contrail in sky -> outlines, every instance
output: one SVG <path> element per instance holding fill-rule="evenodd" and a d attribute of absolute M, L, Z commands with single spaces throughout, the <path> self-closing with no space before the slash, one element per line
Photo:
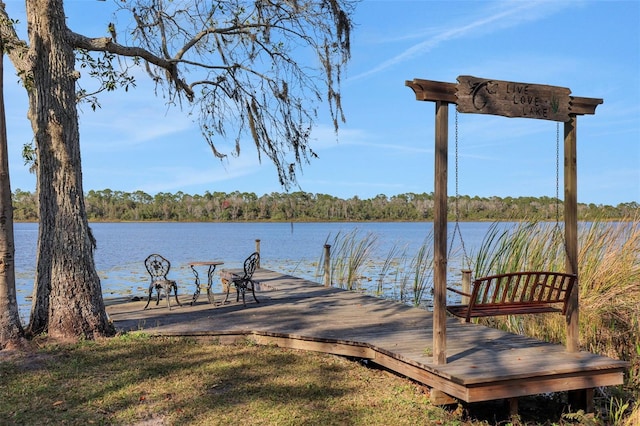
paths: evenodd
<path fill-rule="evenodd" d="M 348 79 L 350 81 L 360 79 L 376 73 L 423 54 L 431 50 L 444 42 L 455 39 L 487 29 L 492 32 L 518 25 L 525 21 L 532 21 L 546 16 L 568 6 L 569 2 L 542 1 L 536 2 L 513 2 L 509 1 L 499 8 L 500 12 L 478 19 L 467 24 L 447 30 L 412 46 L 394 57 L 385 61 L 373 68 Z M 515 6 L 505 10 L 505 5 Z"/>

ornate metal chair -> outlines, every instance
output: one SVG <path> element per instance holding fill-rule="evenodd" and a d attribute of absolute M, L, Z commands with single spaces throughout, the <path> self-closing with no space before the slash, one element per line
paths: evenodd
<path fill-rule="evenodd" d="M 256 282 L 251 279 L 259 263 L 260 257 L 259 252 L 253 252 L 244 262 L 244 272 L 242 276 L 235 274 L 231 274 L 223 279 L 228 282 L 226 283 L 226 296 L 223 304 L 227 302 L 231 285 L 233 285 L 236 289 L 237 296 L 236 300 L 238 303 L 240 295 L 242 295 L 243 305 L 246 306 L 245 297 L 246 290 L 250 290 L 256 303 L 260 303 L 256 297 L 255 290 Z"/>
<path fill-rule="evenodd" d="M 171 266 L 169 260 L 158 254 L 150 254 L 145 260 L 145 266 L 151 278 L 151 282 L 149 288 L 149 294 L 147 303 L 143 309 L 147 309 L 152 297 L 152 293 L 155 288 L 157 295 L 156 305 L 158 305 L 160 300 L 160 290 L 164 291 L 166 297 L 168 310 L 171 310 L 170 299 L 171 290 L 173 290 L 176 303 L 181 306 L 177 294 L 177 285 L 176 281 L 167 279 L 167 275 Z"/>

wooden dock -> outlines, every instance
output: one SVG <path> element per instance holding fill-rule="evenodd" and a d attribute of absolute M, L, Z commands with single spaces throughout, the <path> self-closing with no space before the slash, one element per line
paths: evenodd
<path fill-rule="evenodd" d="M 622 384 L 626 362 L 585 352 L 568 353 L 564 347 L 474 324 L 463 323 L 453 318 L 447 319 L 447 364 L 437 365 L 432 362 L 432 316 L 430 312 L 400 303 L 335 288 L 327 288 L 316 283 L 265 269 L 258 269 L 253 278 L 261 282 L 257 305 L 248 295 L 246 308 L 235 300 L 235 290 L 229 297 L 231 303 L 220 305 L 225 296 L 216 294 L 216 304 L 209 304 L 204 296 L 193 307 L 190 303 L 193 289 L 184 282 L 180 286 L 182 307 L 174 307 L 170 312 L 162 301 L 157 307 L 153 301 L 150 309 L 143 310 L 146 300 L 137 301 L 107 300 L 107 312 L 119 331 L 141 331 L 153 335 L 210 336 L 226 343 L 248 336 L 260 344 L 274 344 L 283 347 L 316 351 L 366 359 L 465 402 L 475 402 L 554 392 L 588 389 Z"/>

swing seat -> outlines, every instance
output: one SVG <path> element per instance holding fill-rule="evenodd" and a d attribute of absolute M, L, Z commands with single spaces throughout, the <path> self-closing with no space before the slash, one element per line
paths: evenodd
<path fill-rule="evenodd" d="M 447 305 L 447 311 L 457 317 L 464 318 L 467 323 L 473 318 L 507 315 L 534 314 L 552 312 L 559 312 L 566 314 L 569 297 L 577 280 L 577 276 L 573 274 L 554 272 L 515 272 L 478 278 L 473 281 L 471 295 L 448 286 L 448 290 L 468 298 L 468 304 Z"/>

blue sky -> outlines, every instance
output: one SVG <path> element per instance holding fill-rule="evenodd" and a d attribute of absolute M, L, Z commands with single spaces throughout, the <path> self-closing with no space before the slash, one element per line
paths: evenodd
<path fill-rule="evenodd" d="M 593 115 L 578 116 L 578 202 L 612 205 L 640 200 L 640 1 L 432 1 L 364 0 L 359 4 L 354 18 L 356 25 L 352 38 L 352 56 L 341 91 L 347 120 L 336 137 L 325 114 L 313 130 L 312 149 L 320 155 L 299 174 L 300 190 L 346 198 L 433 192 L 434 104 L 417 101 L 404 81 L 418 78 L 455 83 L 458 75 L 568 87 L 575 96 L 605 99 Z M 260 165 L 250 142 L 245 144 L 240 157 L 217 161 L 186 112 L 166 106 L 161 98 L 154 97 L 152 84 L 141 75 L 134 91 L 111 93 L 101 98 L 102 108 L 94 112 L 85 105 L 80 116 L 84 190 L 144 191 L 153 195 L 159 192 L 202 194 L 206 191 L 267 193 L 282 192 L 274 167 L 266 160 Z M 507 118 L 475 114 L 459 114 L 459 193 L 474 196 L 556 196 L 556 123 L 551 121 Z M 20 156 L 23 144 L 32 140 L 25 95 L 9 62 L 5 59 L 5 98 L 8 121 L 11 188 L 34 192 L 35 180 Z M 91 36 L 103 36 L 113 8 L 109 1 L 65 0 L 70 29 Z M 5 0 L 9 14 L 24 23 L 24 0 Z M 451 105 L 449 194 L 454 194 L 453 109 Z"/>

